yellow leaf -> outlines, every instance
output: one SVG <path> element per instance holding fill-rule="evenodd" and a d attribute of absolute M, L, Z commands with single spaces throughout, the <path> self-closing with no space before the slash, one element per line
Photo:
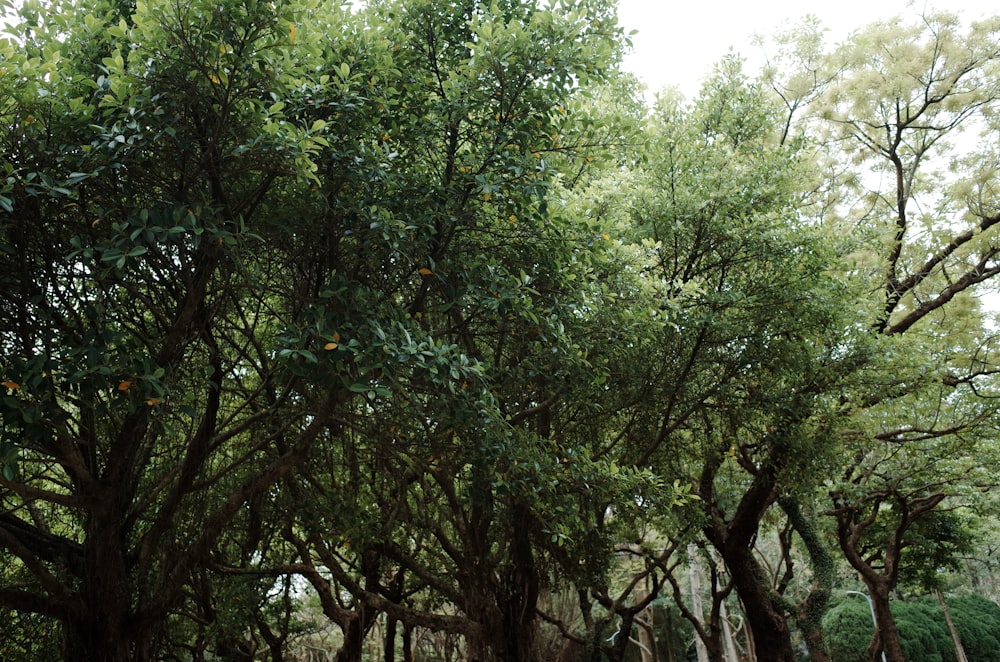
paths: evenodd
<path fill-rule="evenodd" d="M 21 388 L 20 384 L 10 380 L 5 381 L 1 383 L 6 388 L 15 390 Z"/>
<path fill-rule="evenodd" d="M 163 402 L 159 399 L 154 397 L 152 398 L 147 399 L 146 404 L 149 406 L 153 406 L 161 404 Z"/>
<path fill-rule="evenodd" d="M 601 233 L 601 235 L 600 236 L 606 241 L 610 240 L 610 236 L 606 233 Z"/>
<path fill-rule="evenodd" d="M 483 195 L 483 199 L 488 202 L 491 198 L 491 193 L 488 192 Z"/>
<path fill-rule="evenodd" d="M 294 42 L 295 38 L 295 25 L 291 23 L 289 25 L 289 40 L 290 42 Z"/>
<path fill-rule="evenodd" d="M 125 391 L 129 389 L 133 383 L 131 380 L 126 380 L 119 383 L 117 389 L 120 391 Z"/>
<path fill-rule="evenodd" d="M 425 267 L 418 270 L 418 273 L 422 275 L 432 275 L 433 273 L 431 269 Z"/>
<path fill-rule="evenodd" d="M 337 348 L 338 347 L 338 343 L 334 342 L 330 342 L 324 345 L 324 350 L 333 350 Z"/>
<path fill-rule="evenodd" d="M 332 340 L 335 342 L 339 342 L 341 338 L 340 333 L 335 331 L 332 336 Z"/>
<path fill-rule="evenodd" d="M 211 82 L 216 84 L 220 84 L 221 82 L 220 78 L 214 74 L 210 73 L 209 72 L 208 77 Z"/>

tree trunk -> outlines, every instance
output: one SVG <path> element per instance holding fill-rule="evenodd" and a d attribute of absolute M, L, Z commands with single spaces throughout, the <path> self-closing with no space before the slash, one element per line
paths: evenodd
<path fill-rule="evenodd" d="M 813 579 L 807 596 L 798 606 L 796 622 L 806 645 L 810 662 L 831 662 L 823 636 L 821 621 L 828 608 L 829 600 L 835 576 L 835 564 L 826 544 L 818 534 L 812 521 L 803 514 L 798 502 L 791 497 L 779 498 L 779 505 L 785 513 L 794 531 L 798 534 L 804 545 L 808 554 L 813 575 Z"/>
<path fill-rule="evenodd" d="M 693 544 L 688 544 L 689 564 L 689 582 L 691 593 L 691 600 L 692 612 L 699 620 L 704 630 L 709 631 L 705 627 L 704 614 L 702 602 L 700 578 L 700 570 L 697 563 L 697 546 Z M 709 662 L 709 657 L 706 642 L 699 636 L 695 636 L 695 645 L 698 662 Z"/>
<path fill-rule="evenodd" d="M 105 607 L 96 607 L 96 602 L 88 602 L 95 607 L 87 614 L 77 612 L 66 619 L 62 624 L 62 658 L 64 662 L 145 662 L 155 659 L 155 633 L 147 627 L 137 627 L 128 610 L 128 605 L 109 605 Z"/>
<path fill-rule="evenodd" d="M 881 652 L 885 654 L 885 662 L 905 662 L 900 642 L 897 625 L 890 609 L 888 583 L 883 582 L 879 585 L 873 586 L 869 585 L 869 589 L 876 621 L 876 632 L 869 647 L 869 657 L 872 662 L 878 662 L 882 659 Z"/>
<path fill-rule="evenodd" d="M 727 611 L 723 601 L 720 611 L 720 620 L 723 632 L 723 646 L 725 655 L 725 662 L 739 662 L 736 649 L 735 634 L 731 624 L 728 619 Z"/>
<path fill-rule="evenodd" d="M 342 627 L 344 642 L 336 658 L 336 662 L 362 662 L 364 643 L 378 615 L 378 611 L 364 604 L 358 604 L 354 614 Z"/>
<path fill-rule="evenodd" d="M 640 657 L 640 662 L 657 662 L 657 645 L 655 629 L 655 615 L 653 605 L 649 605 L 636 615 L 634 621 L 637 627 L 637 635 L 635 642 L 639 649 Z M 635 601 L 640 602 L 648 598 L 649 593 L 647 588 L 637 588 L 635 595 Z"/>
<path fill-rule="evenodd" d="M 511 508 L 509 524 L 509 547 L 507 551 L 506 568 L 498 573 L 488 554 L 481 555 L 490 562 L 476 563 L 469 571 L 469 580 L 463 588 L 466 599 L 465 611 L 468 617 L 482 626 L 480 641 L 470 642 L 471 655 L 479 662 L 536 662 L 535 646 L 537 622 L 537 605 L 540 584 L 530 538 L 532 527 L 530 510 L 527 506 L 516 505 Z M 481 549 L 487 549 L 486 536 L 479 543 Z"/>
<path fill-rule="evenodd" d="M 745 662 L 757 662 L 758 658 L 756 645 L 754 641 L 752 632 L 744 620 L 743 627 L 747 644 L 747 651 L 745 655 Z"/>
<path fill-rule="evenodd" d="M 94 614 L 90 617 L 80 616 L 72 618 L 63 624 L 63 658 L 65 662 L 127 662 L 131 660 L 130 647 L 124 636 L 123 623 L 116 623 L 114 618 L 109 618 L 107 614 Z"/>
<path fill-rule="evenodd" d="M 412 641 L 412 627 L 408 624 L 403 623 L 402 644 L 403 662 L 413 662 Z"/>
<path fill-rule="evenodd" d="M 342 628 L 343 638 L 343 643 L 335 658 L 335 662 L 361 662 L 362 658 L 364 637 L 360 622 L 360 618 L 353 618 Z"/>
<path fill-rule="evenodd" d="M 152 632 L 133 618 L 128 559 L 121 526 L 124 518 L 113 505 L 114 498 L 97 498 L 94 503 L 88 523 L 87 539 L 84 545 L 85 566 L 80 589 L 78 607 L 72 610 L 63 625 L 63 659 L 67 662 L 145 662 L 153 657 Z"/>
<path fill-rule="evenodd" d="M 772 601 L 768 587 L 763 584 L 753 563 L 751 548 L 724 544 L 717 547 L 732 577 L 736 591 L 743 604 L 747 622 L 752 634 L 756 650 L 766 653 L 772 662 L 796 662 L 797 658 L 792 647 L 790 634 L 784 614 Z"/>
<path fill-rule="evenodd" d="M 653 610 L 650 608 L 643 613 L 641 618 L 637 617 L 636 622 L 638 629 L 636 643 L 639 648 L 640 658 L 641 662 L 657 662 L 656 648 L 657 648 L 654 626 Z"/>
<path fill-rule="evenodd" d="M 385 662 L 395 662 L 395 649 L 397 625 L 396 619 L 387 616 L 386 623 L 386 630 L 384 640 L 384 654 Z"/>
<path fill-rule="evenodd" d="M 539 592 L 539 580 L 529 536 L 530 526 L 520 516 L 515 519 L 524 526 L 517 526 L 513 532 L 511 555 L 512 566 L 507 580 L 502 588 L 503 593 L 500 607 L 503 614 L 503 637 L 506 651 L 502 658 L 506 662 L 534 662 L 536 658 L 535 644 L 537 621 L 537 603 Z M 516 511 L 525 518 L 530 515 Z"/>
<path fill-rule="evenodd" d="M 939 601 L 947 626 L 955 647 L 957 662 L 969 662 L 964 650 L 961 640 L 953 622 L 943 594 L 940 590 L 934 590 Z"/>
<path fill-rule="evenodd" d="M 753 548 L 761 519 L 778 497 L 776 486 L 777 466 L 773 464 L 759 468 L 732 513 L 730 520 L 726 521 L 724 509 L 719 506 L 714 489 L 716 473 L 723 461 L 720 456 L 704 467 L 699 483 L 699 493 L 706 507 L 709 519 L 702 532 L 719 553 L 732 578 L 732 584 L 744 608 L 747 624 L 757 651 L 765 652 L 771 662 L 797 662 L 797 657 L 792 647 L 785 611 L 772 597 L 774 592 L 764 578 L 753 558 Z M 774 456 L 780 458 L 782 446 L 779 439 L 772 443 Z"/>

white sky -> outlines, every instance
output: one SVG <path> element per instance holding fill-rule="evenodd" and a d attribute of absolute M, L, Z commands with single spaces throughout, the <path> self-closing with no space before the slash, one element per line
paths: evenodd
<path fill-rule="evenodd" d="M 940 0 L 936 2 L 905 0 L 764 0 L 760 2 L 745 0 L 619 0 L 619 21 L 626 31 L 639 30 L 632 38 L 635 51 L 625 59 L 625 68 L 635 73 L 648 87 L 649 94 L 674 84 L 689 98 L 697 93 L 701 81 L 710 71 L 712 65 L 732 50 L 747 58 L 747 73 L 755 72 L 761 62 L 759 49 L 750 44 L 753 33 L 768 35 L 781 29 L 784 24 L 795 24 L 808 13 L 817 16 L 828 30 L 827 39 L 832 44 L 842 41 L 854 30 L 871 22 L 900 14 L 913 16 L 925 9 L 941 8 L 961 13 L 968 20 L 1000 12 L 997 3 L 986 0 Z"/>

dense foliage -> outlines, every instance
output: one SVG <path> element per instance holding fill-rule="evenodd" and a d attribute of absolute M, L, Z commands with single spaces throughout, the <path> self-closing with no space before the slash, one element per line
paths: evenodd
<path fill-rule="evenodd" d="M 907 660 L 915 662 L 954 662 L 957 658 L 954 643 L 947 628 L 937 598 L 925 597 L 918 600 L 896 603 L 893 608 L 899 627 L 901 643 Z M 970 660 L 992 661 L 1000 659 L 1000 609 L 995 602 L 977 595 L 967 595 L 947 600 L 949 612 L 960 637 L 965 655 Z M 832 660 L 839 662 L 865 661 L 868 657 L 867 648 L 873 627 L 868 606 L 861 599 L 847 599 L 830 609 L 824 618 L 824 626 Z"/>
<path fill-rule="evenodd" d="M 899 602 L 894 595 L 975 587 L 995 598 L 991 550 L 998 413 L 991 281 L 1000 271 L 996 135 L 1000 20 L 967 25 L 945 13 L 871 26 L 830 50 L 812 23 L 775 39 L 774 63 L 754 78 L 734 56 L 719 63 L 693 101 L 667 90 L 650 106 L 617 63 L 628 45 L 610 1 L 372 0 L 359 7 L 306 0 L 27 2 L 15 9 L 0 48 L 0 330 L 0 657 L 15 660 L 299 659 L 316 650 L 339 659 L 602 660 L 677 658 L 693 648 L 700 659 L 794 660 L 803 645 L 813 660 L 950 657 L 956 648 L 934 602 Z M 952 600 L 955 630 L 971 659 L 987 659 L 995 603 L 968 597 Z M 864 582 L 879 626 L 874 638 L 861 600 L 829 603 L 850 575 Z"/>

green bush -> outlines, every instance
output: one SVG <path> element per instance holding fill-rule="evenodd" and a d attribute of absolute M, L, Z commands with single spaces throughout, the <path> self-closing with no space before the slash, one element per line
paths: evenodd
<path fill-rule="evenodd" d="M 918 600 L 892 603 L 892 609 L 896 620 L 905 657 L 908 662 L 955 662 L 957 655 L 937 599 L 929 595 Z M 1000 662 L 1000 607 L 991 601 L 976 595 L 948 599 L 949 610 L 968 658 L 977 662 Z M 848 597 L 833 606 L 823 619 L 824 634 L 833 662 L 866 662 L 866 653 L 873 631 L 870 611 L 866 602 L 859 598 Z"/>
<path fill-rule="evenodd" d="M 947 600 L 953 621 L 958 632 L 968 659 L 977 662 L 1000 662 L 1000 606 L 988 599 L 974 594 Z"/>
<path fill-rule="evenodd" d="M 863 600 L 856 598 L 847 598 L 829 610 L 822 619 L 822 626 L 832 662 L 869 662 L 866 652 L 873 633 L 873 627 L 869 608 Z"/>
<path fill-rule="evenodd" d="M 912 602 L 893 602 L 892 609 L 896 620 L 905 659 L 917 662 L 958 662 L 953 643 L 939 605 L 936 599 L 922 599 Z"/>

